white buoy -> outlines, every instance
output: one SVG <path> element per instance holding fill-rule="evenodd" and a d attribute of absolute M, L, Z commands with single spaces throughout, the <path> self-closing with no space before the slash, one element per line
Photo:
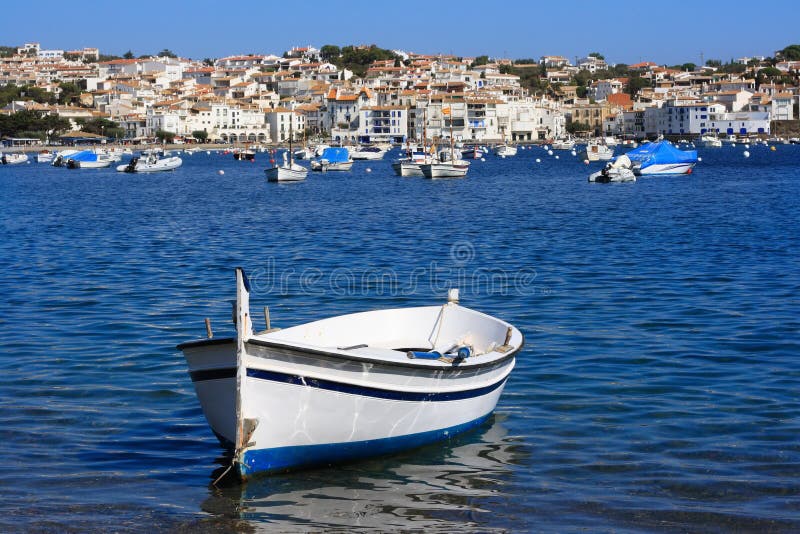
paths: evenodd
<path fill-rule="evenodd" d="M 540 163 L 541 161 L 541 159 L 540 158 L 536 158 L 536 163 Z"/>
<path fill-rule="evenodd" d="M 702 157 L 698 157 L 698 162 L 701 162 L 702 161 Z"/>
<path fill-rule="evenodd" d="M 747 150 L 748 148 L 749 150 L 750 146 L 749 144 L 745 144 L 744 146 Z"/>
<path fill-rule="evenodd" d="M 557 155 L 556 154 L 555 159 L 559 159 L 559 156 Z"/>
<path fill-rule="evenodd" d="M 483 162 L 484 162 L 486 161 L 484 157 L 482 157 L 479 159 Z"/>
<path fill-rule="evenodd" d="M 207 155 L 210 155 L 211 153 L 211 151 L 206 151 Z"/>
<path fill-rule="evenodd" d="M 745 158 L 749 158 L 750 156 L 750 155 L 749 151 L 744 151 L 743 155 Z"/>
<path fill-rule="evenodd" d="M 224 175 L 224 170 L 219 170 L 218 173 L 220 175 Z"/>
<path fill-rule="evenodd" d="M 553 151 L 552 150 L 548 150 L 547 154 L 551 156 L 553 155 Z"/>
<path fill-rule="evenodd" d="M 548 145 L 544 145 L 543 148 L 545 151 L 549 150 L 549 146 Z"/>
<path fill-rule="evenodd" d="M 578 153 L 574 150 L 572 150 L 571 153 L 572 156 L 576 156 L 577 154 Z"/>
<path fill-rule="evenodd" d="M 372 171 L 371 168 L 366 168 L 366 172 L 369 173 L 373 172 Z"/>
<path fill-rule="evenodd" d="M 588 165 L 590 163 L 588 159 L 584 159 L 583 161 L 585 165 Z"/>

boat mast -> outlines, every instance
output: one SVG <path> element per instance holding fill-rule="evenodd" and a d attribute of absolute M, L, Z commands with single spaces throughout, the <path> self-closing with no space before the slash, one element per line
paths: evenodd
<path fill-rule="evenodd" d="M 293 164 L 292 140 L 293 134 L 293 121 L 294 111 L 292 110 L 289 117 L 290 118 L 289 137 L 289 163 L 290 169 Z"/>

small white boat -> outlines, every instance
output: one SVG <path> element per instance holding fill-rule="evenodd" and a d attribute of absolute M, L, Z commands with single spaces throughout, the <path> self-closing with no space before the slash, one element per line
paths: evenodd
<path fill-rule="evenodd" d="M 313 158 L 315 154 L 313 150 L 307 147 L 303 147 L 293 152 L 293 157 L 298 160 L 309 159 Z"/>
<path fill-rule="evenodd" d="M 347 148 L 341 147 L 329 147 L 324 149 L 320 158 L 311 161 L 311 170 L 323 172 L 332 171 L 348 171 L 352 169 L 353 161 L 349 156 L 349 152 Z"/>
<path fill-rule="evenodd" d="M 586 150 L 586 159 L 589 161 L 608 161 L 612 159 L 614 154 L 614 149 L 605 144 L 604 138 L 599 140 L 592 140 L 587 143 Z"/>
<path fill-rule="evenodd" d="M 449 150 L 444 150 L 439 153 L 438 161 L 433 161 L 420 164 L 420 169 L 425 177 L 433 179 L 438 178 L 462 178 L 466 176 L 470 166 L 470 162 L 459 158 L 459 152 L 452 148 Z"/>
<path fill-rule="evenodd" d="M 408 150 L 405 158 L 403 158 L 392 163 L 392 168 L 398 176 L 409 177 L 420 176 L 424 176 L 420 167 L 421 164 L 431 162 L 431 158 L 425 151 L 414 151 Z"/>
<path fill-rule="evenodd" d="M 35 160 L 39 163 L 52 163 L 56 156 L 55 152 L 48 150 L 41 150 L 37 155 Z"/>
<path fill-rule="evenodd" d="M 0 155 L 0 164 L 5 165 L 12 165 L 21 164 L 25 163 L 29 161 L 29 157 L 23 153 L 4 153 Z"/>
<path fill-rule="evenodd" d="M 502 157 L 506 157 L 515 156 L 517 153 L 517 148 L 510 145 L 503 144 L 495 147 L 494 152 L 496 156 Z"/>
<path fill-rule="evenodd" d="M 67 155 L 59 154 L 62 160 L 61 166 L 65 166 L 70 169 L 91 169 L 106 168 L 110 166 L 112 162 L 111 157 L 106 154 L 97 152 L 91 149 L 74 152 Z"/>
<path fill-rule="evenodd" d="M 153 154 L 149 154 L 143 162 L 139 157 L 134 157 L 126 164 L 120 165 L 116 167 L 117 172 L 138 173 L 145 173 L 166 171 L 170 171 L 176 169 L 182 165 L 182 158 L 174 156 L 163 158 L 159 158 Z"/>
<path fill-rule="evenodd" d="M 571 138 L 565 138 L 563 139 L 557 139 L 553 141 L 551 148 L 554 150 L 572 150 L 575 146 L 575 140 Z"/>
<path fill-rule="evenodd" d="M 277 164 L 270 168 L 265 169 L 266 177 L 269 182 L 294 182 L 306 179 L 308 172 L 308 168 L 294 162 L 293 158 L 288 157 L 289 152 L 283 152 L 283 164 L 279 166 Z"/>
<path fill-rule="evenodd" d="M 361 146 L 350 152 L 350 158 L 354 160 L 382 160 L 386 152 L 386 150 L 376 146 Z"/>
<path fill-rule="evenodd" d="M 327 465 L 395 452 L 446 439 L 478 425 L 492 414 L 523 344 L 523 335 L 509 323 L 458 305 L 457 290 L 451 290 L 446 305 L 380 310 L 333 317 L 285 329 L 269 329 L 255 333 L 249 302 L 251 289 L 242 268 L 236 270 L 235 338 L 213 338 L 179 344 L 207 422 L 222 444 L 233 451 L 232 466 L 242 480 L 258 472 L 277 472 L 317 465 Z"/>
<path fill-rule="evenodd" d="M 722 147 L 722 142 L 716 135 L 706 134 L 701 136 L 698 142 L 699 145 L 704 147 L 711 148 L 718 148 Z"/>
<path fill-rule="evenodd" d="M 588 179 L 589 182 L 605 183 L 624 182 L 632 182 L 636 181 L 636 176 L 632 169 L 632 161 L 624 154 L 616 159 L 613 163 L 608 163 L 602 170 L 591 174 Z"/>

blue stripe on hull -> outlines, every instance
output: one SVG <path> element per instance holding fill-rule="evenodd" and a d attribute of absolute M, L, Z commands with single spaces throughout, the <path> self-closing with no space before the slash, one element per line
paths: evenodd
<path fill-rule="evenodd" d="M 242 463 L 238 464 L 240 476 L 246 478 L 256 473 L 263 473 L 285 471 L 297 468 L 334 464 L 388 454 L 414 448 L 445 439 L 473 428 L 484 422 L 492 414 L 490 413 L 472 421 L 444 429 L 396 437 L 354 442 L 285 447 L 245 451 Z"/>
<path fill-rule="evenodd" d="M 507 376 L 493 384 L 484 387 L 459 391 L 442 393 L 434 392 L 409 392 L 354 385 L 350 384 L 321 379 L 311 378 L 277 372 L 248 368 L 247 377 L 314 388 L 369 397 L 393 400 L 420 402 L 436 402 L 469 399 L 485 395 L 502 386 L 506 380 Z"/>

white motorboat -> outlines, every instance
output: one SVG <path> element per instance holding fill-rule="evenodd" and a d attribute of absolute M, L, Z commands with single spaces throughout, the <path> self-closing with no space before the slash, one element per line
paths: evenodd
<path fill-rule="evenodd" d="M 609 163 L 601 170 L 591 174 L 588 178 L 589 182 L 605 183 L 622 182 L 631 182 L 636 181 L 636 176 L 632 169 L 632 162 L 627 156 L 623 154 L 616 159 L 613 163 Z"/>
<path fill-rule="evenodd" d="M 279 166 L 277 164 L 270 168 L 265 169 L 266 177 L 269 182 L 294 182 L 306 179 L 308 172 L 308 168 L 294 162 L 293 157 L 289 157 L 290 152 L 283 152 L 283 164 Z"/>
<path fill-rule="evenodd" d="M 643 145 L 624 154 L 633 162 L 632 170 L 638 175 L 683 174 L 689 174 L 698 161 L 697 150 L 684 151 L 677 148 L 668 141 L 661 140 Z"/>
<path fill-rule="evenodd" d="M 386 150 L 376 146 L 360 146 L 350 152 L 350 158 L 354 160 L 382 160 L 386 152 Z"/>
<path fill-rule="evenodd" d="M 303 147 L 293 152 L 293 157 L 298 160 L 309 159 L 313 158 L 315 155 L 313 150 L 307 147 Z"/>
<path fill-rule="evenodd" d="M 48 150 L 42 150 L 36 155 L 36 159 L 37 163 L 52 163 L 56 156 L 56 152 Z"/>
<path fill-rule="evenodd" d="M 310 162 L 311 170 L 323 172 L 332 171 L 348 171 L 352 169 L 353 161 L 349 156 L 349 152 L 347 148 L 341 147 L 329 147 L 324 149 L 320 157 Z"/>
<path fill-rule="evenodd" d="M 452 290 L 445 305 L 371 311 L 329 318 L 281 330 L 268 328 L 256 334 L 250 310 L 250 288 L 243 270 L 238 267 L 235 313 L 236 337 L 188 342 L 178 346 L 187 361 L 189 373 L 208 423 L 222 444 L 233 451 L 232 466 L 243 480 L 257 472 L 276 472 L 317 465 L 327 465 L 391 453 L 442 440 L 477 426 L 492 414 L 523 344 L 523 335 L 509 323 L 458 305 L 457 290 Z"/>
<path fill-rule="evenodd" d="M 143 162 L 139 157 L 134 157 L 126 164 L 120 165 L 116 167 L 117 172 L 138 173 L 145 173 L 166 171 L 170 171 L 176 169 L 182 165 L 182 159 L 176 156 L 172 156 L 164 158 L 159 158 L 153 154 L 149 154 Z"/>
<path fill-rule="evenodd" d="M 517 153 L 517 147 L 505 144 L 503 144 L 495 147 L 494 152 L 496 156 L 502 157 L 506 157 L 515 156 Z"/>
<path fill-rule="evenodd" d="M 704 147 L 711 148 L 718 148 L 722 147 L 722 141 L 716 135 L 706 134 L 701 136 L 698 142 L 699 145 Z"/>
<path fill-rule="evenodd" d="M 12 165 L 21 164 L 25 163 L 29 161 L 29 157 L 24 153 L 4 153 L 0 155 L 0 164 L 5 165 Z"/>
<path fill-rule="evenodd" d="M 600 139 L 598 140 L 592 140 L 587 143 L 586 150 L 586 159 L 589 161 L 608 161 L 612 159 L 614 154 L 614 149 L 605 144 L 605 139 Z"/>
<path fill-rule="evenodd" d="M 554 140 L 551 146 L 552 150 L 572 150 L 575 146 L 575 140 L 571 138 L 566 138 L 564 139 L 558 139 Z"/>

